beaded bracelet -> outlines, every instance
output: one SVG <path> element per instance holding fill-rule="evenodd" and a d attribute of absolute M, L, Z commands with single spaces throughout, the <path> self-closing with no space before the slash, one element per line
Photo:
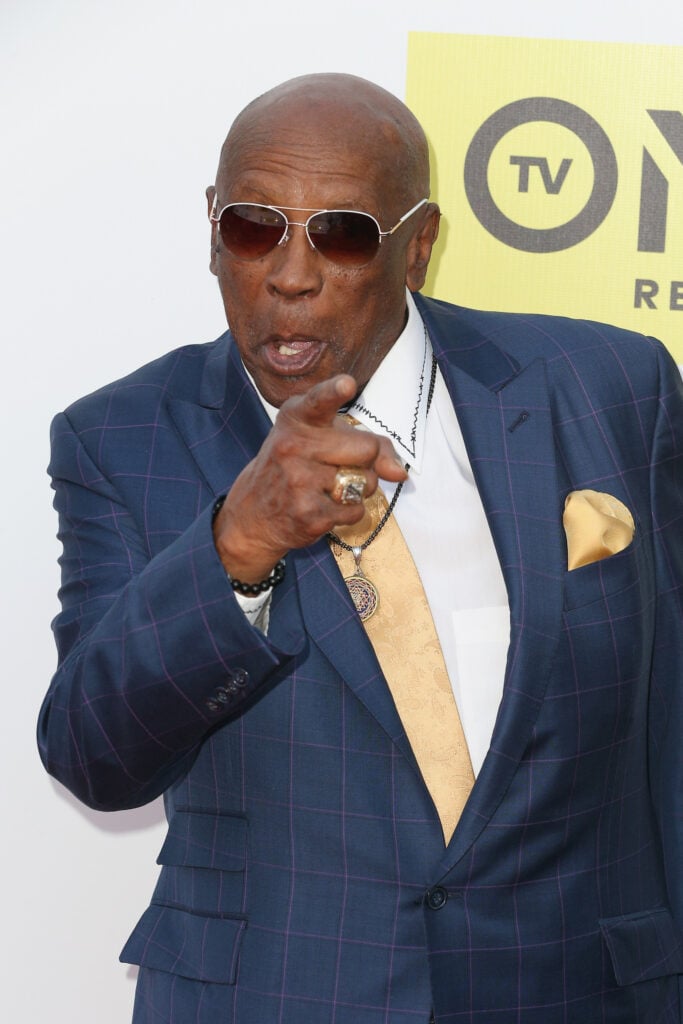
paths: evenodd
<path fill-rule="evenodd" d="M 281 583 L 285 574 L 285 561 L 280 559 L 268 577 L 256 583 L 246 583 L 228 575 L 229 582 L 233 590 L 243 596 L 254 597 L 266 592 Z M 214 522 L 227 496 L 222 494 L 213 505 L 211 522 Z"/>
<path fill-rule="evenodd" d="M 279 560 L 269 576 L 265 579 L 253 584 L 245 583 L 229 575 L 230 584 L 233 590 L 243 596 L 253 597 L 266 592 L 281 583 L 285 575 L 285 564 L 284 560 Z"/>

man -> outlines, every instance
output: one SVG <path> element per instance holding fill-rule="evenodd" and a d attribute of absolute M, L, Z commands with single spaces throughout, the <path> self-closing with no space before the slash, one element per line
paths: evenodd
<path fill-rule="evenodd" d="M 212 257 L 231 330 L 211 345 L 180 349 L 76 404 L 54 422 L 52 469 L 64 545 L 62 611 L 55 624 L 61 663 L 41 713 L 40 744 L 46 768 L 93 808 L 125 809 L 164 794 L 169 823 L 157 889 L 121 957 L 140 966 L 134 1021 L 158 1024 L 343 1024 L 681 1022 L 682 660 L 681 381 L 670 359 L 657 342 L 593 323 L 463 310 L 418 296 L 438 229 L 439 209 L 429 201 L 427 148 L 419 125 L 398 99 L 349 75 L 319 75 L 286 82 L 249 105 L 231 128 L 208 199 Z"/>

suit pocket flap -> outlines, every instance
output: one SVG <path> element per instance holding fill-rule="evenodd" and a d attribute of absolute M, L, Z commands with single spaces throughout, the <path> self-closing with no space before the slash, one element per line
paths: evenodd
<path fill-rule="evenodd" d="M 174 908 L 153 904 L 145 911 L 120 955 L 121 962 L 140 965 L 195 980 L 227 984 L 235 984 L 240 945 L 246 921 L 242 919 L 209 917 L 193 914 Z"/>
<path fill-rule="evenodd" d="M 623 916 L 602 919 L 599 923 L 602 933 L 609 950 L 616 979 L 619 985 L 626 985 L 683 972 L 683 938 L 668 908 L 660 908 Z"/>
<path fill-rule="evenodd" d="M 247 823 L 245 818 L 235 816 L 177 811 L 170 820 L 168 833 L 156 862 L 163 865 L 213 868 L 226 871 L 239 871 L 244 869 L 246 853 Z"/>

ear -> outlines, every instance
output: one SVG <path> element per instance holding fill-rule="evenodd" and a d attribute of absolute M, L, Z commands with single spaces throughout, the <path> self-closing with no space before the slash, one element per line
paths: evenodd
<path fill-rule="evenodd" d="M 437 204 L 431 202 L 426 208 L 419 228 L 411 240 L 407 249 L 406 284 L 411 292 L 419 291 L 424 284 L 433 246 L 438 236 L 441 212 Z"/>
<path fill-rule="evenodd" d="M 207 212 L 211 225 L 210 254 L 210 270 L 215 276 L 217 273 L 217 254 L 220 250 L 220 240 L 218 232 L 218 226 L 215 221 L 211 221 L 211 215 L 216 194 L 215 186 L 211 185 L 206 188 L 207 208 Z"/>

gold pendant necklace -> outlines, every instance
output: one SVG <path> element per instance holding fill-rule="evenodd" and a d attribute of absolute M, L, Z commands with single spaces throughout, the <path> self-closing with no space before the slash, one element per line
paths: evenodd
<path fill-rule="evenodd" d="M 364 573 L 360 565 L 363 552 L 362 546 L 352 546 L 351 551 L 355 561 L 355 572 L 349 576 L 343 578 L 360 618 L 363 622 L 367 620 L 374 614 L 379 604 L 379 595 L 377 589 Z"/>
<path fill-rule="evenodd" d="M 390 517 L 402 489 L 404 481 L 400 481 L 397 486 L 393 497 L 377 525 L 361 545 L 348 544 L 332 531 L 328 535 L 329 540 L 341 549 L 348 551 L 352 554 L 355 562 L 355 571 L 348 576 L 343 577 L 355 607 L 362 621 L 367 621 L 375 612 L 379 605 L 379 593 L 376 587 L 363 571 L 360 564 L 362 556 L 365 550 L 374 540 L 383 528 Z"/>
<path fill-rule="evenodd" d="M 360 562 L 364 551 L 376 538 L 390 517 L 403 487 L 404 480 L 397 485 L 392 499 L 377 525 L 361 545 L 349 545 L 331 530 L 328 534 L 328 539 L 339 547 L 352 553 L 355 563 L 355 570 L 344 581 L 360 619 L 365 622 L 375 613 L 379 605 L 379 594 L 377 589 L 361 568 Z M 427 399 L 427 413 L 430 408 L 436 380 L 437 362 L 432 353 L 432 364 Z M 415 415 L 416 420 L 422 393 L 423 377 L 420 382 L 420 390 Z M 427 341 L 427 334 L 425 329 L 425 344 Z M 405 468 L 407 472 L 410 465 L 406 464 Z"/>

